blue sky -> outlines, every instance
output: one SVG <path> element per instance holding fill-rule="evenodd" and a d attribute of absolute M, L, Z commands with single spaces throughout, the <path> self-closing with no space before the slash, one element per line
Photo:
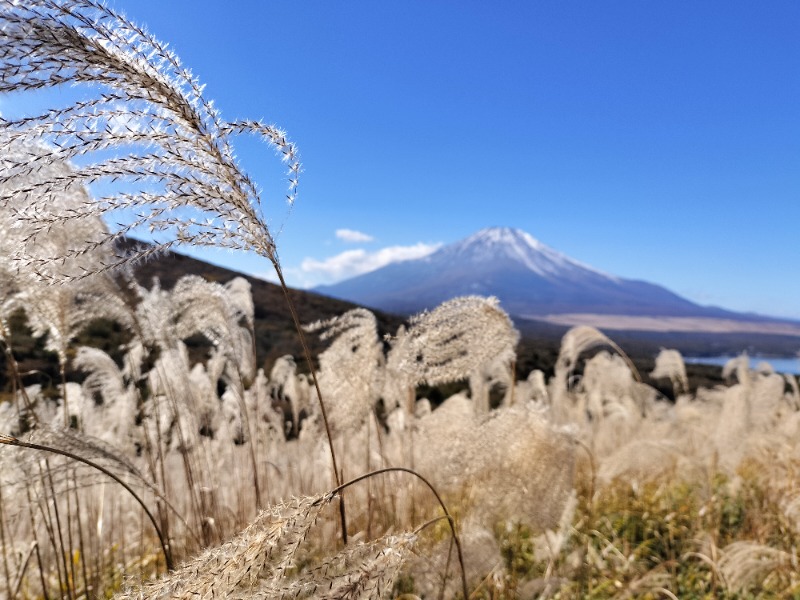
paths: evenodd
<path fill-rule="evenodd" d="M 494 225 L 518 227 L 573 258 L 615 275 L 655 282 L 702 304 L 800 318 L 799 235 L 800 215 L 800 3 L 794 1 L 546 2 L 401 1 L 320 2 L 173 0 L 109 0 L 110 4 L 166 41 L 203 83 L 225 118 L 260 118 L 283 127 L 299 147 L 303 166 L 297 203 L 289 214 L 281 200 L 284 188 L 282 168 L 271 152 L 249 142 L 238 149 L 243 165 L 261 182 L 289 283 L 299 286 L 331 281 L 399 257 L 410 257 Z M 269 264 L 251 257 L 223 253 L 204 256 L 242 271 L 265 274 Z"/>

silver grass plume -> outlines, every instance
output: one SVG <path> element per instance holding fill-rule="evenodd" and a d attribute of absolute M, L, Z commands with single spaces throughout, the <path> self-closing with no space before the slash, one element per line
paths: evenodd
<path fill-rule="evenodd" d="M 477 514 L 482 516 L 488 525 L 504 519 L 521 522 L 535 529 L 554 528 L 558 523 L 573 486 L 576 452 L 575 438 L 571 430 L 556 427 L 532 406 L 513 406 L 495 411 L 472 433 L 472 438 L 461 442 L 462 462 L 461 483 L 472 487 L 470 496 Z"/>
<path fill-rule="evenodd" d="M 586 403 L 587 417 L 596 425 L 609 416 L 632 422 L 644 416 L 646 412 L 646 405 L 628 364 L 618 355 L 613 355 L 605 351 L 601 351 L 586 362 L 579 388 L 583 393 L 582 398 Z M 653 389 L 643 385 L 646 391 Z"/>
<path fill-rule="evenodd" d="M 39 428 L 30 434 L 27 441 L 54 447 L 62 450 L 66 450 L 100 464 L 120 475 L 129 475 L 139 479 L 144 479 L 137 469 L 132 463 L 128 461 L 123 452 L 107 443 L 69 430 L 49 430 L 45 428 Z"/>
<path fill-rule="evenodd" d="M 303 571 L 295 578 L 288 581 L 263 581 L 259 588 L 247 593 L 234 595 L 231 600 L 259 600 L 312 598 L 317 599 L 342 600 L 350 598 L 363 600 L 384 598 L 386 593 L 391 590 L 400 567 L 413 550 L 418 538 L 412 532 L 397 535 L 388 535 L 371 542 L 353 542 L 335 555 L 326 557 L 320 564 Z"/>
<path fill-rule="evenodd" d="M 547 529 L 543 535 L 544 541 L 546 542 L 549 559 L 548 571 L 550 571 L 554 563 L 561 553 L 572 534 L 572 525 L 578 503 L 578 497 L 576 491 L 573 489 L 564 505 L 563 511 L 559 521 L 557 529 Z"/>
<path fill-rule="evenodd" d="M 10 333 L 10 328 L 9 319 L 11 315 L 18 307 L 17 300 L 14 290 L 13 276 L 5 269 L 3 264 L 0 264 L 0 343 L 6 343 Z M 0 225 L 0 235 L 2 235 L 2 225 Z"/>
<path fill-rule="evenodd" d="M 285 434 L 292 433 L 296 436 L 300 431 L 300 420 L 302 411 L 310 412 L 313 410 L 310 401 L 310 387 L 305 379 L 305 375 L 296 373 L 297 365 L 291 355 L 285 355 L 276 359 L 272 368 L 265 391 L 265 412 L 272 413 L 272 400 L 288 404 L 291 412 L 291 421 L 281 422 L 281 426 Z"/>
<path fill-rule="evenodd" d="M 722 376 L 724 379 L 728 379 L 735 375 L 739 383 L 745 385 L 749 385 L 750 381 L 750 377 L 749 358 L 746 352 L 744 352 L 736 357 L 729 359 L 723 367 L 722 372 Z"/>
<path fill-rule="evenodd" d="M 756 366 L 755 371 L 760 375 L 770 375 L 775 374 L 774 368 L 769 362 L 765 361 L 760 361 Z"/>
<path fill-rule="evenodd" d="M 154 279 L 149 290 L 133 282 L 133 288 L 138 298 L 138 302 L 131 317 L 130 330 L 135 331 L 140 342 L 145 348 L 156 347 L 163 351 L 171 349 L 180 338 L 177 334 L 174 320 L 177 312 L 174 306 L 173 298 L 169 291 L 162 289 L 158 279 Z"/>
<path fill-rule="evenodd" d="M 766 579 L 773 577 L 782 570 L 793 570 L 793 557 L 788 552 L 755 542 L 749 541 L 738 541 L 730 544 L 721 550 L 721 557 L 717 565 L 724 579 L 726 587 L 735 592 L 744 592 L 761 586 Z"/>
<path fill-rule="evenodd" d="M 88 293 L 71 285 L 55 287 L 44 287 L 35 283 L 21 290 L 18 299 L 20 304 L 24 306 L 29 325 L 35 337 L 46 336 L 45 348 L 56 353 L 62 366 L 66 364 L 70 345 L 85 326 L 100 315 L 85 310 L 85 306 L 80 297 Z"/>
<path fill-rule="evenodd" d="M 681 393 L 688 391 L 689 387 L 685 364 L 679 350 L 661 348 L 655 360 L 655 366 L 650 376 L 655 379 L 664 378 L 669 379 L 676 397 Z"/>
<path fill-rule="evenodd" d="M 245 320 L 249 327 L 253 321 L 252 311 L 248 314 L 229 297 L 228 288 L 218 283 L 208 281 L 196 275 L 185 275 L 179 279 L 171 291 L 173 316 L 176 327 L 176 335 L 182 339 L 199 333 L 205 336 L 215 345 L 233 345 L 233 334 L 241 321 Z"/>
<path fill-rule="evenodd" d="M 33 152 L 19 160 L 7 162 L 0 180 L 0 205 L 16 197 L 25 200 L 15 217 L 28 225 L 28 240 L 40 238 L 56 223 L 103 216 L 117 228 L 81 248 L 71 248 L 66 255 L 30 258 L 33 268 L 43 267 L 54 258 L 70 260 L 97 246 L 106 246 L 124 235 L 144 228 L 165 239 L 149 247 L 140 247 L 122 261 L 137 259 L 178 244 L 221 247 L 251 251 L 268 258 L 277 268 L 276 245 L 262 213 L 259 189 L 236 162 L 230 140 L 241 133 L 255 134 L 276 148 L 289 167 L 288 202 L 294 201 L 300 168 L 295 147 L 277 127 L 253 121 L 225 121 L 205 97 L 200 83 L 161 42 L 117 12 L 93 0 L 0 0 L 0 94 L 79 84 L 93 91 L 92 97 L 34 116 L 0 121 L 0 132 L 9 142 L 23 146 L 43 140 L 52 147 L 46 157 Z M 65 189 L 78 183 L 89 184 L 100 181 L 121 181 L 125 186 L 95 201 L 89 200 L 66 214 L 48 215 L 47 205 Z M 54 161 L 67 161 L 81 158 L 81 165 L 68 175 L 53 173 L 47 167 Z M 30 184 L 8 193 L 5 183 L 19 177 L 30 178 Z M 113 259 L 90 268 L 89 272 L 112 268 L 121 261 Z M 77 274 L 66 272 L 67 279 Z"/>
<path fill-rule="evenodd" d="M 125 446 L 127 450 L 132 450 L 135 443 L 139 441 L 140 434 L 135 426 L 137 410 L 137 394 L 131 382 L 127 381 L 123 372 L 109 355 L 100 349 L 83 346 L 78 348 L 73 364 L 74 368 L 89 373 L 81 385 L 85 396 L 88 400 L 89 409 L 81 412 L 80 419 L 84 433 Z"/>
<path fill-rule="evenodd" d="M 221 546 L 208 549 L 199 556 L 156 582 L 147 584 L 140 589 L 131 589 L 113 596 L 118 600 L 131 600 L 228 598 L 256 587 L 260 580 L 277 581 L 283 578 L 288 571 L 294 567 L 293 560 L 298 548 L 315 522 L 320 512 L 334 497 L 329 494 L 321 496 L 297 498 L 289 502 L 271 507 L 263 512 L 242 532 Z"/>
<path fill-rule="evenodd" d="M 200 431 L 205 427 L 212 428 L 221 408 L 220 400 L 205 374 L 191 369 L 187 347 L 182 341 L 178 340 L 173 347 L 162 350 L 154 365 L 147 375 L 147 381 L 151 394 L 143 403 L 141 408 L 146 427 L 160 427 L 161 439 L 169 448 L 191 450 L 201 441 Z"/>
<path fill-rule="evenodd" d="M 318 332 L 322 340 L 332 339 L 331 345 L 319 355 L 320 372 L 319 380 L 329 399 L 329 419 L 332 430 L 337 433 L 355 429 L 367 418 L 379 393 L 378 379 L 384 360 L 382 345 L 378 335 L 377 321 L 373 313 L 363 308 L 357 308 L 331 319 L 318 321 L 305 326 L 306 331 Z"/>
<path fill-rule="evenodd" d="M 0 343 L 5 343 L 10 333 L 9 317 L 19 306 L 18 297 L 19 287 L 17 279 L 14 274 L 12 266 L 8 258 L 13 251 L 13 235 L 11 229 L 11 220 L 4 217 L 0 219 Z"/>
<path fill-rule="evenodd" d="M 785 404 L 784 396 L 785 382 L 783 376 L 774 373 L 758 373 L 752 378 L 750 387 L 748 391 L 748 400 L 750 407 L 750 425 L 753 430 L 765 433 L 773 431 L 780 420 L 782 411 Z"/>
<path fill-rule="evenodd" d="M 549 404 L 549 397 L 543 371 L 534 368 L 528 375 L 527 379 L 517 383 L 517 397 L 523 401 L 529 401 L 536 405 L 545 406 Z"/>
<path fill-rule="evenodd" d="M 639 380 L 638 372 L 622 349 L 603 333 L 591 326 L 577 326 L 572 328 L 563 336 L 558 357 L 555 366 L 555 373 L 550 383 L 550 397 L 555 420 L 559 422 L 580 422 L 583 418 L 583 407 L 575 405 L 574 399 L 569 398 L 570 379 L 578 363 L 578 360 L 583 353 L 591 349 L 603 346 L 609 346 L 624 358 L 634 377 Z"/>
<path fill-rule="evenodd" d="M 273 407 L 273 400 L 270 394 L 269 381 L 263 369 L 259 369 L 251 387 L 245 394 L 245 398 L 248 414 L 256 416 L 253 437 L 254 443 L 258 444 L 260 439 L 269 443 L 281 444 L 285 442 L 286 426 L 283 412 Z"/>
<path fill-rule="evenodd" d="M 654 427 L 650 419 L 641 422 L 635 433 L 612 424 L 603 426 L 606 429 L 604 439 L 591 445 L 597 450 L 598 465 L 596 479 L 601 485 L 606 485 L 617 479 L 641 482 L 652 481 L 674 469 L 681 459 L 690 455 L 682 440 L 676 442 L 664 437 L 664 433 Z M 619 440 L 632 437 L 629 441 L 621 443 Z M 612 442 L 616 439 L 616 445 Z"/>
<path fill-rule="evenodd" d="M 379 600 L 384 597 L 387 592 L 391 591 L 394 580 L 400 568 L 410 552 L 417 537 L 409 533 L 403 536 L 393 536 L 386 545 L 373 550 L 372 554 L 361 560 L 355 572 L 339 578 L 330 591 L 316 596 L 320 600 Z"/>
<path fill-rule="evenodd" d="M 131 281 L 131 286 L 139 300 L 134 313 L 124 324 L 136 333 L 145 345 L 158 347 L 163 350 L 174 348 L 175 341 L 184 339 L 196 334 L 202 334 L 215 345 L 222 347 L 229 358 L 241 359 L 237 352 L 242 350 L 241 328 L 252 329 L 253 323 L 252 301 L 248 303 L 243 301 L 241 292 L 230 295 L 231 285 L 241 286 L 234 281 L 227 285 L 207 281 L 201 277 L 193 275 L 183 275 L 171 290 L 164 290 L 156 278 L 149 290 Z M 249 354 L 252 350 L 250 340 L 244 347 Z"/>
<path fill-rule="evenodd" d="M 16 140 L 5 134 L 0 117 L 0 191 L 1 241 L 6 269 L 10 269 L 21 283 L 51 279 L 60 273 L 67 278 L 75 278 L 84 273 L 90 264 L 108 259 L 104 252 L 93 247 L 108 232 L 98 215 L 80 214 L 81 208 L 89 203 L 89 194 L 85 187 L 73 179 L 75 167 L 66 160 L 51 156 L 52 148 L 38 140 Z M 32 190 L 49 179 L 60 179 L 68 182 L 48 197 L 46 202 L 41 201 L 37 211 L 40 225 L 47 224 L 46 233 L 33 240 L 32 221 L 18 218 L 28 209 Z M 81 259 L 68 262 L 48 260 L 63 257 L 81 251 Z M 66 228 L 59 221 L 66 215 L 70 215 L 70 227 Z M 36 164 L 39 168 L 23 170 L 18 167 L 27 164 Z"/>
<path fill-rule="evenodd" d="M 722 396 L 723 404 L 719 413 L 721 417 L 707 423 L 711 433 L 710 440 L 714 445 L 718 454 L 720 466 L 731 471 L 735 471 L 748 449 L 747 441 L 751 437 L 752 429 L 752 407 L 750 397 L 750 384 L 746 383 L 724 388 Z M 744 379 L 749 382 L 749 374 Z"/>
<path fill-rule="evenodd" d="M 99 395 L 104 402 L 113 402 L 125 394 L 126 388 L 123 374 L 112 358 L 105 352 L 97 348 L 82 346 L 78 348 L 73 364 L 75 368 L 89 373 L 82 384 L 85 391 L 90 395 Z"/>
<path fill-rule="evenodd" d="M 625 356 L 623 351 L 609 338 L 604 334 L 595 328 L 590 326 L 577 326 L 570 329 L 563 337 L 557 362 L 556 368 L 560 368 L 565 369 L 571 372 L 574 369 L 581 354 L 586 351 L 596 347 L 605 345 L 609 346 L 622 355 Z"/>
<path fill-rule="evenodd" d="M 252 333 L 254 324 L 254 311 L 249 284 L 242 278 L 236 278 L 225 285 L 208 281 L 198 276 L 187 275 L 180 278 L 171 291 L 170 308 L 173 312 L 172 320 L 175 326 L 175 334 L 181 340 L 200 333 L 207 338 L 229 362 L 237 367 L 242 377 L 249 381 L 254 377 L 256 368 Z"/>
<path fill-rule="evenodd" d="M 432 311 L 421 313 L 412 317 L 407 330 L 401 330 L 393 341 L 387 360 L 388 377 L 396 376 L 409 388 L 423 383 L 434 385 L 468 378 L 494 362 L 510 363 L 514 360 L 519 334 L 507 314 L 499 306 L 499 302 L 495 297 L 464 296 L 445 302 Z"/>
<path fill-rule="evenodd" d="M 42 143 L 10 141 L 0 133 L 0 174 L 0 207 L 0 280 L 3 317 L 7 317 L 9 309 L 23 307 L 35 336 L 47 335 L 46 347 L 57 354 L 62 365 L 66 364 L 68 347 L 81 328 L 90 321 L 99 317 L 93 297 L 101 293 L 102 283 L 98 278 L 79 288 L 74 284 L 53 288 L 42 284 L 42 279 L 52 279 L 58 272 L 70 277 L 78 277 L 93 265 L 106 259 L 105 252 L 96 248 L 65 264 L 54 262 L 53 258 L 67 255 L 101 239 L 107 230 L 99 217 L 91 215 L 76 217 L 68 227 L 53 225 L 47 228 L 47 234 L 31 240 L 31 224 L 16 218 L 26 207 L 27 190 L 50 178 L 70 178 L 75 169 L 63 160 L 49 160 L 34 171 L 22 174 L 15 171 L 14 165 L 24 164 L 28 160 L 44 160 L 48 155 L 48 150 Z M 90 200 L 86 188 L 76 183 L 71 183 L 51 194 L 38 213 L 44 221 L 51 221 L 65 214 L 72 214 Z"/>
<path fill-rule="evenodd" d="M 419 420 L 414 453 L 414 463 L 419 472 L 431 477 L 435 487 L 448 494 L 469 492 L 469 503 L 475 515 L 490 528 L 499 520 L 515 520 L 540 530 L 556 526 L 573 484 L 577 448 L 572 430 L 555 427 L 531 404 L 502 407 L 482 418 L 474 413 L 469 401 L 460 393 L 449 398 L 430 414 Z"/>

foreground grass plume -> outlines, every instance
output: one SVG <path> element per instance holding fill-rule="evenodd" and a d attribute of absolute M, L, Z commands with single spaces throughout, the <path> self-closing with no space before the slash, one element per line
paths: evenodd
<path fill-rule="evenodd" d="M 261 581 L 278 582 L 293 565 L 293 558 L 321 511 L 332 499 L 332 494 L 323 496 L 298 498 L 287 503 L 272 507 L 264 511 L 241 533 L 221 546 L 208 549 L 198 557 L 188 562 L 172 573 L 142 588 L 119 593 L 114 597 L 118 600 L 162 599 L 226 598 L 253 588 Z"/>
<path fill-rule="evenodd" d="M 122 260 L 139 258 L 177 244 L 221 247 L 253 251 L 277 263 L 276 245 L 263 213 L 257 186 L 235 161 L 231 138 L 243 133 L 256 134 L 275 147 L 289 166 L 288 202 L 294 201 L 300 168 L 295 147 L 277 127 L 251 121 L 224 121 L 214 105 L 203 96 L 201 84 L 170 50 L 141 28 L 103 4 L 89 0 L 1 0 L 0 11 L 0 92 L 17 92 L 77 83 L 88 91 L 90 97 L 36 116 L 0 121 L 0 136 L 29 156 L 3 162 L 0 202 L 15 201 L 18 219 L 27 225 L 28 239 L 35 240 L 58 223 L 94 216 L 108 216 L 107 222 L 120 224 L 90 246 L 106 245 L 126 234 L 146 230 L 156 237 L 156 245 L 141 248 Z M 118 191 L 54 215 L 47 207 L 68 188 L 100 181 L 124 182 Z M 54 259 L 75 258 L 88 250 L 74 247 L 66 256 L 28 256 L 34 271 Z M 53 161 L 80 160 L 80 166 L 67 176 L 49 168 Z M 51 150 L 45 157 L 23 149 L 44 141 Z M 27 182 L 10 191 L 5 184 L 12 180 Z M 111 267 L 115 264 L 96 265 L 88 270 Z M 122 219 L 112 216 L 122 211 Z"/>

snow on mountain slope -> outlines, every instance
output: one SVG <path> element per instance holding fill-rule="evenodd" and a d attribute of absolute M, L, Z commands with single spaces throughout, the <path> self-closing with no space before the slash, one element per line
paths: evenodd
<path fill-rule="evenodd" d="M 736 318 L 745 316 L 716 308 L 699 306 L 659 286 L 645 282 L 624 279 L 607 274 L 572 259 L 540 242 L 524 231 L 510 228 L 486 228 L 461 241 L 445 246 L 423 258 L 394 263 L 374 271 L 331 285 L 314 288 L 316 292 L 391 312 L 409 314 L 434 307 L 451 298 L 466 294 L 492 295 L 499 298 L 504 309 L 512 315 L 534 318 L 560 314 L 588 313 L 609 315 Z"/>
<path fill-rule="evenodd" d="M 545 245 L 522 230 L 509 228 L 486 228 L 463 240 L 441 249 L 437 260 L 445 259 L 465 264 L 492 263 L 503 259 L 523 265 L 536 274 L 546 278 L 577 278 L 588 273 L 614 280 L 616 279 L 568 257 Z"/>

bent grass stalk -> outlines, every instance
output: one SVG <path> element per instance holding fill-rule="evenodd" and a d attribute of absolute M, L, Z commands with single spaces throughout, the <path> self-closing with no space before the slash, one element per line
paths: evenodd
<path fill-rule="evenodd" d="M 309 367 L 314 387 L 318 398 L 329 447 L 334 475 L 334 480 L 337 488 L 342 486 L 341 475 L 337 463 L 332 434 L 326 408 L 320 388 L 316 371 L 307 342 L 304 335 L 302 326 L 293 303 L 289 294 L 289 290 L 276 256 L 273 264 L 278 277 L 303 349 L 304 355 Z M 341 532 L 343 543 L 347 544 L 348 540 L 344 497 L 340 494 L 339 505 L 341 524 Z"/>
<path fill-rule="evenodd" d="M 96 469 L 112 479 L 119 484 L 130 494 L 143 510 L 153 526 L 159 539 L 167 568 L 173 570 L 174 566 L 168 542 L 164 537 L 156 520 L 140 496 L 126 483 L 119 477 L 111 471 L 93 461 L 85 458 L 66 450 L 24 441 L 9 435 L 0 434 L 0 444 L 42 451 L 66 457 Z"/>
<path fill-rule="evenodd" d="M 397 472 L 408 473 L 423 482 L 433 494 L 443 511 L 451 530 L 452 538 L 455 543 L 461 569 L 462 591 L 465 599 L 469 598 L 465 565 L 461 543 L 455 527 L 455 520 L 437 490 L 424 476 L 410 468 L 402 467 L 386 467 L 363 474 L 340 485 L 328 493 L 336 494 L 353 485 L 381 474 L 392 472 Z M 423 528 L 432 522 L 424 523 L 421 528 Z"/>
<path fill-rule="evenodd" d="M 17 598 L 20 592 L 24 579 L 24 575 L 27 569 L 35 550 L 38 551 L 38 542 L 33 541 L 24 559 L 19 567 L 18 573 L 14 584 L 11 588 L 10 598 Z M 46 591 L 44 597 L 47 598 Z"/>

